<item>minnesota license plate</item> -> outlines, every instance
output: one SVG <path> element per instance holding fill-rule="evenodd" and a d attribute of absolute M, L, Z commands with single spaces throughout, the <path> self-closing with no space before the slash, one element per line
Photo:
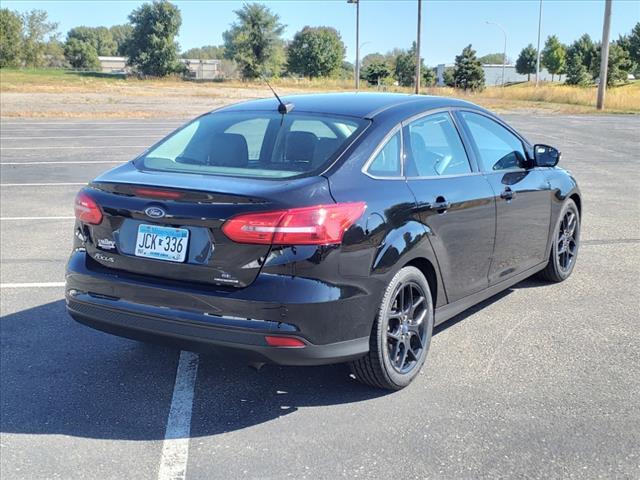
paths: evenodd
<path fill-rule="evenodd" d="M 141 224 L 138 228 L 137 239 L 135 251 L 136 256 L 176 262 L 185 262 L 189 236 L 189 230 L 169 227 Z"/>

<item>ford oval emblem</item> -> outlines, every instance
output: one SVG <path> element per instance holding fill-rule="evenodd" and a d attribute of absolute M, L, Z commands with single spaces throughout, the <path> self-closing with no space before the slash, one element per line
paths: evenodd
<path fill-rule="evenodd" d="M 166 213 L 162 208 L 153 206 L 145 209 L 144 211 L 146 215 L 152 218 L 160 218 L 165 217 Z"/>

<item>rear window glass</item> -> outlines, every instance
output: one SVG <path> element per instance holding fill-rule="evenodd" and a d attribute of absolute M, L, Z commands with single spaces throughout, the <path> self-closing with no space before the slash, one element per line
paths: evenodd
<path fill-rule="evenodd" d="M 324 166 L 349 143 L 352 138 L 367 125 L 368 121 L 355 118 L 291 112 L 285 115 L 274 112 L 217 112 L 198 118 L 159 143 L 136 161 L 137 167 L 141 169 L 203 174 L 282 178 L 302 175 L 319 169 Z"/>

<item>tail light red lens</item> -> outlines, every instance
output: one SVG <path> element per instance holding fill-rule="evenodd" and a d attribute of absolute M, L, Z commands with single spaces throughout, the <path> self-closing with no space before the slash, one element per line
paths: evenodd
<path fill-rule="evenodd" d="M 74 205 L 75 217 L 82 222 L 96 225 L 102 223 L 103 215 L 100 208 L 93 198 L 85 191 L 81 190 L 76 196 Z"/>
<path fill-rule="evenodd" d="M 298 208 L 270 212 L 242 214 L 230 219 L 223 225 L 222 229 L 226 236 L 237 243 L 290 245 L 324 245 L 341 243 L 345 231 L 362 215 L 367 205 L 363 202 L 354 202 Z"/>
<path fill-rule="evenodd" d="M 300 348 L 305 346 L 305 344 L 302 340 L 295 338 L 291 337 L 269 336 L 265 336 L 265 339 L 268 345 L 274 347 L 279 347 Z"/>

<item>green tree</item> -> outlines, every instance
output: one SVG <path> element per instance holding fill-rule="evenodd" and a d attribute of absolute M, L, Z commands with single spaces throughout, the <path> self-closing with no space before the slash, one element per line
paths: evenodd
<path fill-rule="evenodd" d="M 634 27 L 629 35 L 621 35 L 616 43 L 626 51 L 632 64 L 630 72 L 635 74 L 637 77 L 640 73 L 640 21 Z"/>
<path fill-rule="evenodd" d="M 609 53 L 607 73 L 607 86 L 613 86 L 617 83 L 626 82 L 628 74 L 633 67 L 633 63 L 630 58 L 628 52 L 615 42 L 612 42 L 609 47 Z M 593 78 L 598 78 L 600 73 L 601 49 L 598 45 L 597 52 L 592 65 L 592 71 L 591 71 Z"/>
<path fill-rule="evenodd" d="M 456 86 L 454 74 L 454 67 L 445 67 L 444 71 L 443 72 L 443 81 L 446 86 L 450 87 L 454 87 Z"/>
<path fill-rule="evenodd" d="M 544 48 L 542 51 L 542 63 L 552 75 L 552 81 L 554 80 L 554 76 L 564 73 L 566 61 L 566 50 L 563 44 L 558 39 L 556 35 L 552 35 L 547 38 Z"/>
<path fill-rule="evenodd" d="M 64 54 L 66 59 L 73 68 L 78 68 L 90 70 L 95 70 L 99 69 L 100 65 L 97 52 L 95 48 L 91 43 L 79 40 L 78 38 L 69 38 L 65 44 L 64 49 Z"/>
<path fill-rule="evenodd" d="M 471 43 L 463 49 L 460 55 L 456 56 L 454 70 L 453 74 L 456 87 L 466 90 L 480 90 L 484 88 L 485 79 L 482 67 L 476 56 L 476 51 L 473 49 Z"/>
<path fill-rule="evenodd" d="M 362 78 L 366 80 L 370 85 L 376 85 L 384 83 L 385 80 L 391 76 L 391 70 L 385 61 L 373 61 L 368 64 L 367 67 L 361 70 Z"/>
<path fill-rule="evenodd" d="M 91 27 L 79 26 L 71 29 L 67 35 L 67 40 L 74 39 L 92 45 L 99 56 L 114 56 L 117 52 L 117 45 L 113 38 L 111 31 L 105 27 Z"/>
<path fill-rule="evenodd" d="M 588 69 L 585 66 L 583 62 L 583 57 L 577 52 L 574 51 L 570 53 L 569 52 L 566 63 L 566 83 L 570 85 L 576 85 L 585 86 L 590 84 L 592 79 Z"/>
<path fill-rule="evenodd" d="M 41 67 L 44 63 L 44 54 L 46 47 L 46 41 L 57 30 L 57 23 L 52 22 L 48 22 L 48 17 L 46 11 L 34 9 L 22 15 L 23 30 L 22 55 L 24 64 L 29 67 Z"/>
<path fill-rule="evenodd" d="M 212 59 L 220 59 L 224 58 L 224 46 L 218 46 L 208 45 L 206 46 L 193 48 L 186 51 L 182 53 L 181 57 L 187 59 L 201 59 L 205 60 Z"/>
<path fill-rule="evenodd" d="M 381 63 L 379 62 L 387 63 L 387 58 L 380 53 L 372 53 L 364 56 L 361 60 L 361 69 L 360 67 L 361 72 L 365 71 L 370 64 L 375 63 Z"/>
<path fill-rule="evenodd" d="M 0 9 L 0 68 L 11 67 L 17 67 L 20 63 L 22 28 L 22 19 L 17 13 L 5 8 Z"/>
<path fill-rule="evenodd" d="M 121 25 L 115 25 L 109 28 L 112 38 L 116 46 L 116 54 L 120 56 L 126 56 L 126 44 L 130 39 L 133 31 L 133 27 L 129 24 L 123 24 Z"/>
<path fill-rule="evenodd" d="M 523 48 L 519 55 L 515 66 L 516 72 L 522 75 L 527 75 L 527 81 L 530 81 L 531 74 L 536 72 L 537 56 L 537 51 L 531 43 L 527 47 Z"/>
<path fill-rule="evenodd" d="M 59 68 L 68 67 L 68 63 L 65 56 L 64 51 L 65 44 L 60 41 L 56 38 L 51 38 L 45 45 L 44 55 L 45 57 L 45 67 Z"/>
<path fill-rule="evenodd" d="M 264 5 L 254 3 L 244 5 L 243 8 L 234 12 L 238 18 L 237 22 L 232 24 L 229 30 L 223 33 L 226 57 L 236 62 L 241 70 L 243 78 L 248 79 L 257 78 L 267 71 L 275 74 L 279 73 L 284 62 L 281 35 L 285 27 L 279 20 L 279 16 L 273 13 Z"/>
<path fill-rule="evenodd" d="M 640 68 L 640 21 L 633 27 L 631 34 L 629 36 L 629 49 L 628 51 L 630 59 Z"/>
<path fill-rule="evenodd" d="M 424 68 L 421 67 L 422 85 L 426 87 L 430 87 L 435 85 L 436 81 L 436 77 L 434 69 L 426 67 Z"/>
<path fill-rule="evenodd" d="M 337 30 L 327 26 L 313 27 L 305 26 L 301 31 L 297 32 L 287 49 L 287 67 L 290 72 L 311 78 L 318 77 L 332 77 L 338 74 L 346 51 L 345 46 Z"/>
<path fill-rule="evenodd" d="M 502 65 L 504 61 L 504 53 L 491 53 L 478 58 L 479 62 L 483 65 L 487 64 L 491 64 Z"/>
<path fill-rule="evenodd" d="M 396 58 L 391 61 L 394 66 L 394 73 L 396 80 L 400 86 L 405 86 L 405 87 L 414 85 L 416 72 L 416 44 L 414 41 L 411 48 L 407 51 L 401 50 L 397 50 L 390 52 L 387 56 L 389 59 Z M 421 57 L 421 71 L 423 76 L 426 69 L 423 59 Z"/>
<path fill-rule="evenodd" d="M 596 47 L 590 36 L 588 34 L 584 34 L 567 48 L 566 53 L 567 63 L 570 56 L 577 55 L 577 58 L 573 61 L 579 59 L 584 67 L 589 71 L 597 54 Z"/>
<path fill-rule="evenodd" d="M 131 38 L 126 44 L 127 61 L 129 65 L 134 66 L 141 74 L 159 77 L 182 71 L 183 67 L 178 60 L 178 46 L 175 39 L 181 25 L 181 14 L 177 7 L 166 0 L 154 0 L 153 3 L 147 3 L 134 10 L 128 17 L 133 27 Z"/>

